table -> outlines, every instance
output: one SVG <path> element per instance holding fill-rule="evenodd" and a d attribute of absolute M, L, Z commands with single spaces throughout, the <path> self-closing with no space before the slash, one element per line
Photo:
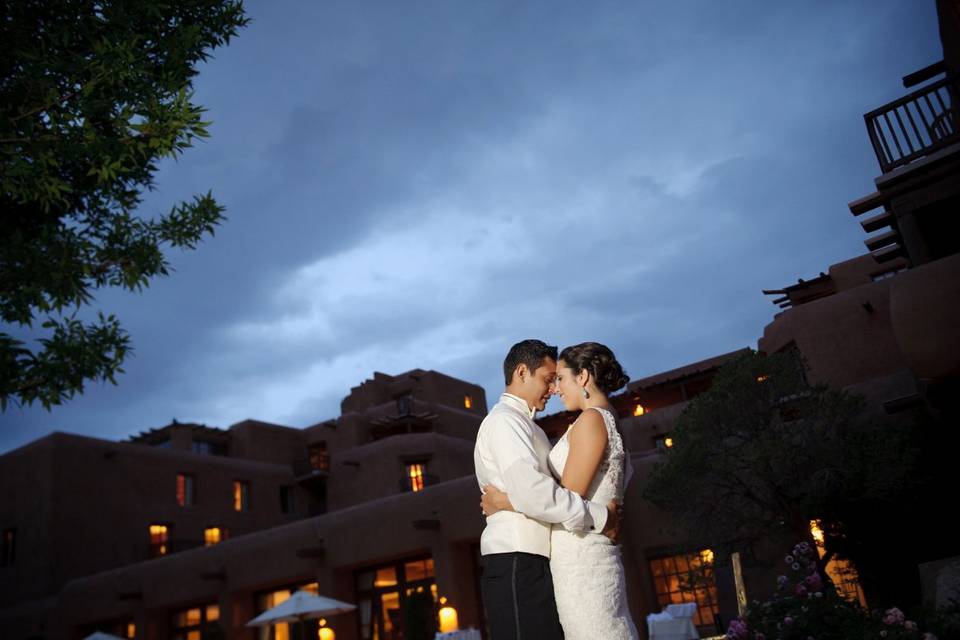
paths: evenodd
<path fill-rule="evenodd" d="M 650 640 L 698 640 L 700 636 L 691 618 L 654 618 L 648 617 L 647 621 L 648 629 L 648 636 Z"/>
<path fill-rule="evenodd" d="M 476 629 L 467 629 L 443 633 L 439 632 L 436 633 L 434 640 L 481 640 L 482 638 L 480 631 Z"/>

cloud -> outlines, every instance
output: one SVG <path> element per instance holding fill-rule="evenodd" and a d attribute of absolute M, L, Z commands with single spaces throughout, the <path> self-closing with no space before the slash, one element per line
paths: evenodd
<path fill-rule="evenodd" d="M 844 205 L 868 191 L 877 169 L 862 127 L 862 113 L 900 95 L 898 77 L 937 60 L 935 11 L 891 0 L 877 3 L 825 2 L 773 7 L 759 2 L 638 3 L 590 6 L 574 3 L 338 3 L 250 4 L 253 24 L 201 71 L 196 100 L 210 109 L 212 138 L 163 167 L 143 210 L 153 214 L 208 188 L 228 207 L 229 221 L 195 252 L 171 255 L 176 272 L 141 294 L 101 291 L 98 307 L 121 316 L 137 348 L 118 387 L 91 387 L 83 397 L 54 411 L 12 410 L 0 417 L 0 450 L 22 443 L 55 428 L 115 438 L 177 418 L 224 426 L 247 416 L 301 426 L 337 415 L 341 398 L 375 370 L 394 374 L 417 367 L 435 369 L 485 385 L 490 401 L 498 391 L 502 355 L 514 341 L 536 335 L 561 346 L 590 339 L 609 343 L 635 378 L 755 343 L 776 310 L 759 291 L 804 278 L 863 251 L 861 232 Z"/>

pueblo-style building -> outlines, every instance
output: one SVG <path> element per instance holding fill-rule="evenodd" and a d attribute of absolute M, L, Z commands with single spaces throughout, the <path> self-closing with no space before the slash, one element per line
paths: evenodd
<path fill-rule="evenodd" d="M 490 402 L 481 387 L 437 372 L 417 369 L 393 376 L 378 373 L 349 392 L 337 417 L 300 429 L 248 419 L 225 429 L 178 422 L 117 442 L 56 432 L 0 457 L 0 639 L 79 639 L 96 629 L 134 639 L 277 638 L 317 636 L 319 622 L 254 630 L 245 623 L 300 587 L 356 604 L 356 611 L 324 619 L 322 637 L 344 640 L 415 638 L 433 624 L 440 606 L 454 608 L 460 627 L 486 628 L 479 590 L 479 537 L 483 526 L 472 462 L 473 439 Z M 903 79 L 908 94 L 865 115 L 868 136 L 881 168 L 873 191 L 848 206 L 868 234 L 865 254 L 834 265 L 816 277 L 768 292 L 780 309 L 757 341 L 760 352 L 799 349 L 809 365 L 808 378 L 865 395 L 868 412 L 889 417 L 918 411 L 955 424 L 960 386 L 960 143 L 958 108 L 960 96 L 960 8 L 955 0 L 937 1 L 944 59 Z M 710 550 L 676 537 L 667 516 L 642 499 L 641 488 L 651 466 L 670 452 L 672 425 L 689 401 L 707 389 L 716 370 L 739 353 L 733 351 L 634 381 L 614 400 L 636 472 L 627 491 L 623 544 L 631 609 L 643 634 L 645 616 L 671 602 L 697 600 L 700 634 L 711 635 L 737 613 L 738 596 L 763 597 L 771 583 L 769 569 L 744 563 L 739 592 L 732 566 L 714 562 Z M 555 438 L 575 416 L 562 413 L 541 418 L 540 425 Z M 707 586 L 690 587 L 683 579 L 692 563 L 709 566 Z M 936 556 L 917 570 L 924 575 L 938 569 Z"/>

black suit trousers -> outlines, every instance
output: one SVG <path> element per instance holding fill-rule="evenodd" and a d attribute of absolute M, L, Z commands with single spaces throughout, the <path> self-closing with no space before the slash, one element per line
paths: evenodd
<path fill-rule="evenodd" d="M 557 612 L 551 573 L 548 558 L 533 554 L 518 552 L 484 555 L 481 583 L 483 599 L 492 640 L 563 640 L 563 633 Z"/>

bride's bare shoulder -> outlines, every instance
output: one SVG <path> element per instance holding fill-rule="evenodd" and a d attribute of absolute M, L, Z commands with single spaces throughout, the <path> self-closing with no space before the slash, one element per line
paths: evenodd
<path fill-rule="evenodd" d="M 606 441 L 608 436 L 603 416 L 599 411 L 587 409 L 583 411 L 571 427 L 569 433 L 569 437 L 575 441 L 588 441 L 599 440 Z"/>

